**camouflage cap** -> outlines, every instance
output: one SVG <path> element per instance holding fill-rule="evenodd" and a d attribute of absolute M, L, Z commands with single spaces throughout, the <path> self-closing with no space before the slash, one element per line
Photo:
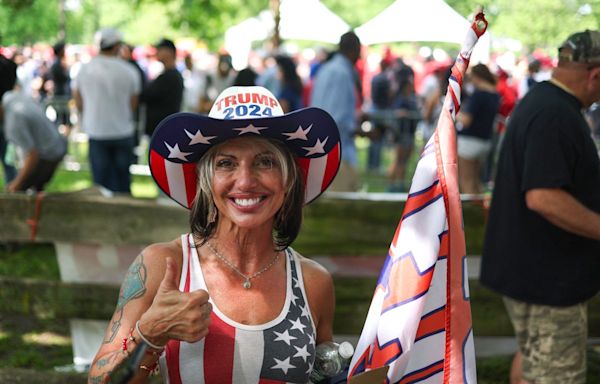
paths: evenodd
<path fill-rule="evenodd" d="M 575 33 L 569 36 L 559 48 L 559 61 L 567 61 L 588 64 L 600 64 L 600 31 L 592 30 L 585 30 L 585 31 Z"/>

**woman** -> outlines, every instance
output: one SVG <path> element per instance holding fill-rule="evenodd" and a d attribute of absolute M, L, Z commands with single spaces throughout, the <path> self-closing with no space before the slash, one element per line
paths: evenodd
<path fill-rule="evenodd" d="M 150 143 L 150 166 L 153 177 L 164 193 L 190 210 L 191 233 L 168 243 L 154 244 L 146 248 L 133 263 L 123 284 L 116 310 L 107 330 L 105 339 L 90 369 L 89 383 L 106 382 L 122 362 L 135 351 L 142 339 L 151 347 L 139 364 L 133 382 L 144 382 L 159 360 L 161 374 L 171 383 L 257 383 L 266 381 L 307 383 L 315 357 L 315 345 L 332 339 L 332 323 L 335 303 L 332 279 L 325 269 L 289 248 L 300 228 L 302 207 L 323 192 L 336 174 L 340 157 L 339 133 L 333 119 L 324 111 L 313 107 L 284 116 L 278 101 L 263 87 L 230 87 L 217 98 L 208 117 L 186 113 L 172 115 L 160 123 Z"/>
<path fill-rule="evenodd" d="M 278 69 L 277 75 L 280 83 L 280 89 L 277 97 L 285 114 L 286 113 L 303 108 L 302 96 L 303 92 L 303 86 L 302 81 L 297 73 L 296 65 L 290 57 L 286 56 L 276 56 L 276 62 Z"/>
<path fill-rule="evenodd" d="M 500 103 L 500 97 L 496 90 L 496 79 L 485 64 L 477 64 L 471 68 L 470 78 L 474 91 L 465 102 L 461 111 L 456 117 L 462 128 L 458 131 L 457 140 L 457 149 L 459 165 L 459 185 L 462 193 L 478 194 L 482 193 L 481 182 L 481 167 L 491 149 L 491 141 Z"/>

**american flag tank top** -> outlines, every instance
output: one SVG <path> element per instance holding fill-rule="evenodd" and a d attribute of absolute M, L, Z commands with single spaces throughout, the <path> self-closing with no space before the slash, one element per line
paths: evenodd
<path fill-rule="evenodd" d="M 194 343 L 171 340 L 160 358 L 160 367 L 164 382 L 170 384 L 230 384 L 307 383 L 315 358 L 315 326 L 308 306 L 300 264 L 296 253 L 289 247 L 285 251 L 286 259 L 287 285 L 285 302 L 281 313 L 274 319 L 262 325 L 247 325 L 238 323 L 226 317 L 210 299 L 213 309 L 208 335 L 203 339 Z M 182 235 L 183 259 L 182 270 L 179 288 L 183 293 L 206 288 L 197 252 L 191 234 Z"/>

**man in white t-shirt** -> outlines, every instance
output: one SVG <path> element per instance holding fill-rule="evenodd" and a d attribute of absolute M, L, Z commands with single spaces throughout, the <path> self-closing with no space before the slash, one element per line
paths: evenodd
<path fill-rule="evenodd" d="M 133 159 L 134 133 L 133 112 L 137 105 L 141 88 L 140 79 L 134 68 L 117 55 L 123 38 L 117 30 L 110 28 L 105 28 L 96 33 L 96 41 L 100 51 L 89 63 L 83 65 L 74 81 L 73 93 L 81 118 L 81 127 L 89 138 L 89 159 L 94 183 L 114 192 L 130 193 L 130 180 L 129 167 Z"/>

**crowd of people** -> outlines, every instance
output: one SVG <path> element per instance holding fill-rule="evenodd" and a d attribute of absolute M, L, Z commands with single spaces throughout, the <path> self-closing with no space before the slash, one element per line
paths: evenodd
<path fill-rule="evenodd" d="M 318 106 L 331 113 L 343 134 L 342 171 L 332 187 L 333 191 L 356 191 L 367 187 L 359 175 L 368 174 L 385 177 L 386 192 L 408 192 L 410 159 L 420 151 L 434 131 L 444 98 L 451 61 L 419 57 L 395 56 L 389 47 L 381 54 L 365 56 L 357 36 L 350 32 L 343 36 L 338 47 L 330 52 L 321 49 L 310 60 L 301 55 L 280 53 L 253 55 L 247 68 L 234 70 L 231 56 L 224 52 L 213 54 L 179 47 L 166 37 L 151 47 L 133 47 L 125 43 L 124 37 L 116 29 L 104 28 L 97 33 L 94 48 L 84 48 L 59 42 L 49 49 L 4 47 L 3 54 L 17 65 L 17 88 L 42 106 L 50 119 L 66 136 L 74 128 L 86 134 L 89 141 L 89 163 L 94 183 L 114 192 L 130 193 L 129 166 L 141 158 L 143 137 L 150 138 L 159 121 L 174 112 L 183 111 L 207 114 L 217 95 L 227 87 L 259 85 L 269 89 L 282 103 L 285 113 L 311 106 Z M 517 102 L 536 83 L 548 78 L 552 61 L 530 57 L 525 74 L 511 73 L 495 63 L 474 65 L 467 79 L 463 111 L 459 116 L 460 185 L 463 193 L 478 194 L 491 189 L 498 150 L 506 120 Z M 2 156 L 6 185 L 15 177 L 14 156 Z M 598 130 L 598 109 L 594 104 L 589 111 L 590 122 Z M 365 158 L 358 154 L 356 143 L 359 136 L 368 146 Z M 373 57 L 379 57 L 379 69 L 369 67 Z M 2 151 L 12 153 L 3 140 Z M 103 81 L 95 76 L 102 72 Z"/>

